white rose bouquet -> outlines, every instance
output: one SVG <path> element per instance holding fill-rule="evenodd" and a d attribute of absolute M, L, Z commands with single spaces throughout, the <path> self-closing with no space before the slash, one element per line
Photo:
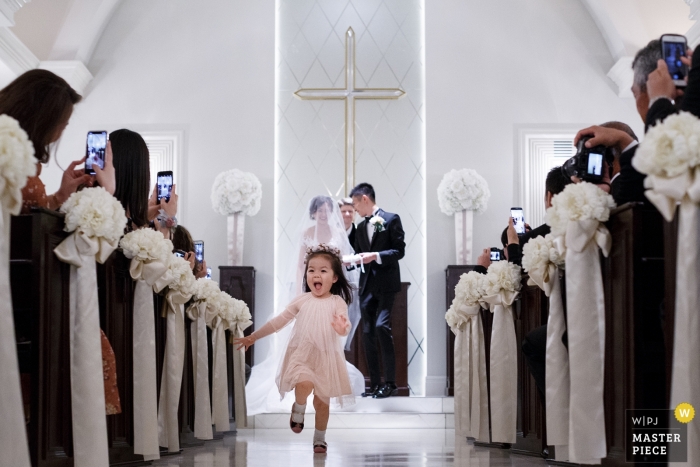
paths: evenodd
<path fill-rule="evenodd" d="M 521 267 L 507 261 L 498 261 L 491 264 L 488 269 L 486 275 L 481 283 L 482 288 L 481 290 L 482 296 L 492 296 L 501 293 L 501 291 L 510 292 L 518 292 L 521 288 Z"/>
<path fill-rule="evenodd" d="M 188 261 L 183 258 L 175 256 L 171 254 L 171 260 L 169 264 L 169 268 L 172 275 L 173 279 L 169 286 L 171 290 L 179 291 L 184 296 L 193 295 L 197 291 L 196 282 L 197 282 Z"/>
<path fill-rule="evenodd" d="M 651 127 L 636 152 L 631 164 L 640 172 L 651 175 L 657 175 L 672 178 L 685 173 L 688 169 L 700 165 L 700 119 L 688 112 L 683 112 L 667 117 L 661 124 Z"/>
<path fill-rule="evenodd" d="M 143 228 L 127 233 L 121 240 L 119 245 L 122 249 L 125 256 L 130 259 L 136 258 L 140 261 L 158 261 L 167 266 L 173 257 L 172 251 L 174 246 L 171 241 L 164 238 L 162 233 L 148 228 Z"/>
<path fill-rule="evenodd" d="M 260 208 L 262 193 L 262 186 L 255 174 L 243 172 L 237 169 L 233 169 L 221 173 L 216 177 L 213 185 L 211 195 L 212 207 L 217 213 L 227 216 L 236 213 L 241 212 L 249 216 L 253 216 L 257 214 Z"/>
<path fill-rule="evenodd" d="M 445 319 L 450 328 L 454 330 L 460 329 L 467 321 L 465 314 L 458 311 L 467 307 L 478 306 L 482 293 L 483 283 L 485 276 L 474 271 L 469 272 L 461 275 L 458 283 L 455 288 L 455 297 L 450 307 L 445 315 Z"/>
<path fill-rule="evenodd" d="M 595 185 L 587 182 L 570 184 L 560 193 L 554 196 L 552 200 L 552 206 L 546 212 L 546 222 L 551 228 L 553 237 L 564 235 L 569 221 L 594 220 L 605 223 L 609 218 L 610 210 L 616 206 L 612 196 L 605 192 Z"/>
<path fill-rule="evenodd" d="M 60 210 L 66 214 L 64 231 L 71 232 L 78 230 L 90 237 L 103 238 L 110 242 L 115 242 L 123 236 L 127 220 L 124 209 L 118 200 L 101 187 L 93 187 L 71 194 L 67 201 L 62 205 Z"/>
<path fill-rule="evenodd" d="M 213 280 L 204 278 L 200 278 L 195 281 L 194 290 L 194 296 L 196 300 L 200 300 L 209 301 L 214 300 L 220 291 L 218 284 Z"/>
<path fill-rule="evenodd" d="M 3 205 L 9 208 L 11 214 L 15 215 L 20 212 L 22 201 L 21 190 L 26 184 L 28 177 L 36 174 L 36 161 L 34 148 L 25 131 L 21 128 L 16 120 L 6 115 L 0 115 L 0 199 Z"/>
<path fill-rule="evenodd" d="M 482 213 L 486 210 L 488 201 L 490 197 L 490 192 L 486 180 L 473 169 L 464 169 L 460 170 L 452 170 L 445 174 L 437 189 L 439 205 L 442 212 L 448 215 L 452 215 L 463 210 L 477 211 L 478 213 Z"/>
<path fill-rule="evenodd" d="M 522 267 L 527 272 L 540 269 L 546 269 L 550 263 L 558 267 L 564 266 L 565 260 L 565 253 L 560 253 L 555 244 L 552 235 L 533 237 L 523 247 Z"/>

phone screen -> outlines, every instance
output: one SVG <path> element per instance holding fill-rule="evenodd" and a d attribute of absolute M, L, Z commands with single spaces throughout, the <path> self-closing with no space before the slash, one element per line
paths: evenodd
<path fill-rule="evenodd" d="M 525 234 L 525 224 L 523 212 L 522 208 L 516 207 L 518 208 L 511 208 L 511 216 L 513 219 L 515 229 L 518 234 Z"/>
<path fill-rule="evenodd" d="M 175 256 L 182 258 L 186 257 L 185 256 L 185 252 L 181 250 L 175 250 L 174 252 Z"/>
<path fill-rule="evenodd" d="M 159 172 L 157 176 L 157 200 L 159 203 L 162 198 L 166 199 L 166 201 L 170 201 L 170 199 L 173 183 L 173 177 L 172 172 Z"/>
<path fill-rule="evenodd" d="M 104 169 L 107 140 L 108 136 L 106 131 L 90 131 L 87 135 L 86 150 L 85 173 L 90 174 L 94 174 L 95 172 L 92 166 L 97 165 L 100 169 Z"/>
<path fill-rule="evenodd" d="M 682 63 L 681 58 L 685 56 L 687 46 L 685 42 L 677 42 L 663 41 L 663 56 L 671 76 L 674 81 L 679 81 L 685 79 L 686 73 L 686 66 Z"/>
<path fill-rule="evenodd" d="M 587 170 L 588 174 L 593 175 L 600 176 L 602 175 L 603 159 L 603 154 L 589 153 L 588 160 L 588 166 Z"/>
<path fill-rule="evenodd" d="M 491 261 L 499 261 L 501 260 L 500 255 L 500 251 L 497 249 L 492 249 L 490 253 L 490 257 Z"/>
<path fill-rule="evenodd" d="M 203 261 L 204 253 L 204 246 L 203 241 L 195 241 L 194 244 L 194 251 L 196 260 L 201 263 Z"/>
<path fill-rule="evenodd" d="M 208 266 L 207 271 L 206 279 L 211 279 L 211 268 L 209 267 Z"/>

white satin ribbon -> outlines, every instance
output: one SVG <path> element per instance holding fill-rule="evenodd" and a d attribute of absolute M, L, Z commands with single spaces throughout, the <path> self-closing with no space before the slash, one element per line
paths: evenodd
<path fill-rule="evenodd" d="M 10 210 L 6 207 L 4 202 L 0 202 L 0 356 L 0 411 L 4 419 L 0 425 L 0 452 L 2 456 L 2 462 L 9 466 L 24 467 L 30 467 L 30 459 L 28 447 L 19 372 L 10 283 L 9 264 L 10 229 Z"/>
<path fill-rule="evenodd" d="M 245 388 L 245 350 L 236 350 L 234 346 L 233 353 L 233 366 L 232 370 L 233 380 L 234 412 L 235 416 L 236 428 L 247 428 L 247 408 Z M 232 337 L 241 338 L 244 336 L 243 331 L 252 324 L 252 320 L 245 323 L 236 323 L 230 327 Z"/>
<path fill-rule="evenodd" d="M 206 324 L 206 302 L 198 301 L 187 308 L 187 316 L 192 320 L 191 329 L 191 342 L 193 358 L 194 387 L 195 399 L 195 423 L 194 436 L 199 439 L 213 439 L 209 385 L 209 374 L 208 351 Z"/>
<path fill-rule="evenodd" d="M 175 290 L 169 290 L 165 298 L 168 310 L 166 317 L 167 323 L 165 356 L 162 375 L 158 414 L 159 444 L 168 448 L 169 452 L 179 452 L 179 439 L 178 410 L 184 365 L 185 347 L 185 336 L 183 304 L 187 302 L 191 296 L 186 296 Z"/>
<path fill-rule="evenodd" d="M 70 340 L 72 427 L 73 431 L 74 463 L 75 467 L 105 467 L 109 465 L 102 354 L 99 319 L 99 310 L 95 260 L 103 264 L 117 246 L 117 242 L 109 242 L 102 238 L 88 237 L 81 232 L 75 231 L 53 250 L 61 261 L 71 264 L 70 279 Z"/>
<path fill-rule="evenodd" d="M 455 378 L 454 402 L 455 406 L 455 431 L 458 436 L 467 437 L 472 437 L 480 441 L 489 441 L 489 416 L 484 334 L 480 313 L 481 307 L 477 305 L 471 306 L 461 305 L 454 310 L 460 317 L 460 326 L 451 329 L 455 336 L 454 358 Z"/>
<path fill-rule="evenodd" d="M 456 250 L 457 260 L 456 264 L 461 265 L 471 264 L 473 257 L 473 211 L 469 210 L 464 210 L 459 212 L 455 213 L 455 228 Z"/>
<path fill-rule="evenodd" d="M 243 262 L 244 230 L 245 222 L 245 214 L 238 212 L 228 216 L 228 264 L 231 266 L 241 266 Z"/>
<path fill-rule="evenodd" d="M 599 250 L 607 257 L 611 246 L 611 235 L 605 226 L 596 220 L 569 221 L 566 233 L 566 295 L 568 327 L 568 343 L 570 378 L 569 461 L 585 464 L 598 464 L 607 454 L 603 400 L 605 341 L 605 314 L 603 286 Z"/>
<path fill-rule="evenodd" d="M 547 443 L 555 447 L 556 460 L 563 461 L 568 460 L 569 412 L 570 381 L 568 352 L 562 341 L 562 337 L 566 329 L 566 320 L 564 314 L 560 280 L 557 267 L 552 263 L 548 263 L 547 267 L 530 270 L 528 283 L 540 287 L 549 298 L 549 314 L 547 326 L 546 351 L 546 377 L 545 388 Z"/>
<path fill-rule="evenodd" d="M 493 320 L 490 350 L 490 384 L 491 406 L 491 442 L 515 443 L 516 439 L 517 404 L 517 358 L 518 348 L 512 306 L 519 293 L 503 291 L 497 295 L 482 297 L 481 301 L 488 306 L 493 314 Z"/>
<path fill-rule="evenodd" d="M 213 343 L 213 366 L 212 399 L 213 397 L 212 417 L 216 430 L 220 432 L 225 432 L 230 431 L 230 422 L 228 400 L 228 391 L 227 384 L 228 380 L 226 356 L 226 346 L 225 331 L 228 325 L 218 316 L 209 323 L 213 333 L 212 337 Z"/>
<path fill-rule="evenodd" d="M 130 275 L 135 281 L 133 319 L 133 381 L 134 453 L 143 455 L 145 460 L 154 460 L 160 458 L 158 434 L 156 365 L 155 330 L 155 315 L 153 297 L 153 291 L 159 292 L 172 278 L 168 267 L 159 261 L 142 262 L 137 258 L 132 258 L 130 265 Z"/>
<path fill-rule="evenodd" d="M 648 176 L 644 184 L 651 190 L 646 191 L 646 195 L 661 212 L 669 222 L 673 220 L 677 203 L 680 201 L 677 248 L 676 289 L 674 339 L 670 409 L 674 409 L 679 403 L 688 402 L 697 410 L 700 405 L 700 328 L 700 241 L 700 168 L 696 168 L 672 179 L 667 179 L 656 176 Z M 675 465 L 700 465 L 700 425 L 694 421 L 688 424 L 688 439 L 687 464 L 668 463 Z"/>

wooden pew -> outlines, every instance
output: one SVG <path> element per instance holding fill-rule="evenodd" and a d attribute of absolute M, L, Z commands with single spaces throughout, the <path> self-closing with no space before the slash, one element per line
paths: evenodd
<path fill-rule="evenodd" d="M 53 249 L 68 235 L 63 230 L 63 215 L 52 211 L 39 209 L 28 215 L 12 217 L 11 224 L 10 257 L 10 277 L 16 336 L 19 342 L 20 362 L 20 371 L 31 379 L 31 407 L 27 432 L 32 465 L 36 467 L 72 467 L 73 446 L 70 383 L 69 326 L 69 283 L 70 267 L 62 262 L 53 254 Z"/>
<path fill-rule="evenodd" d="M 392 320 L 392 333 L 394 341 L 396 368 L 396 383 L 398 390 L 398 396 L 410 396 L 410 391 L 408 384 L 408 365 L 409 363 L 407 334 L 408 336 L 407 316 L 408 300 L 407 296 L 410 283 L 402 282 L 402 290 L 397 293 L 392 310 L 391 316 Z M 345 352 L 347 361 L 356 366 L 361 373 L 365 376 L 365 383 L 366 389 L 370 389 L 369 375 L 362 340 L 362 321 L 360 321 L 351 345 L 351 350 Z"/>

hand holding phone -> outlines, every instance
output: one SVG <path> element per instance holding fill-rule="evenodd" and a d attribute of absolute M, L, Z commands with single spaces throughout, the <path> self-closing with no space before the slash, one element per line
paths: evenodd
<path fill-rule="evenodd" d="M 204 259 L 204 242 L 200 240 L 196 240 L 195 242 L 194 240 L 194 247 L 195 257 L 197 261 L 197 262 L 202 263 Z"/>
<path fill-rule="evenodd" d="M 163 198 L 166 202 L 170 201 L 173 185 L 173 171 L 162 171 L 157 173 L 157 178 L 156 191 L 157 201 L 159 204 Z"/>
<path fill-rule="evenodd" d="M 518 235 L 522 235 L 526 233 L 526 229 L 525 224 L 523 210 L 521 207 L 511 207 L 511 216 L 515 230 Z"/>
<path fill-rule="evenodd" d="M 107 146 L 108 136 L 107 131 L 91 131 L 87 133 L 86 144 L 86 150 L 85 173 L 90 175 L 95 174 L 95 170 L 92 166 L 96 166 L 103 170 L 105 166 L 105 155 Z"/>
<path fill-rule="evenodd" d="M 686 79 L 688 72 L 687 60 L 682 59 L 686 58 L 688 48 L 686 36 L 674 34 L 663 34 L 660 39 L 662 56 L 675 87 L 684 87 L 686 84 Z"/>
<path fill-rule="evenodd" d="M 501 256 L 501 250 L 496 247 L 492 247 L 490 250 L 490 260 L 493 261 L 501 261 L 502 257 Z"/>

